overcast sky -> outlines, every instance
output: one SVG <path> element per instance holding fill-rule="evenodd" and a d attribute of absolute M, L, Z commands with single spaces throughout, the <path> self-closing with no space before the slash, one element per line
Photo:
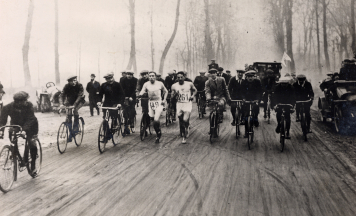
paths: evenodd
<path fill-rule="evenodd" d="M 128 4 L 127 0 L 59 0 L 59 66 L 62 84 L 69 75 L 79 73 L 79 49 L 81 45 L 81 62 L 80 67 L 82 83 L 86 83 L 91 73 L 98 74 L 98 64 L 100 51 L 100 76 L 113 70 L 118 78 L 121 70 L 126 68 L 129 59 L 130 45 L 130 30 Z M 12 77 L 12 86 L 24 86 L 22 54 L 29 2 L 28 0 L 0 0 L 0 81 L 8 86 Z M 275 56 L 271 51 L 274 44 L 266 17 L 265 7 L 260 3 L 264 0 L 251 1 L 247 0 L 233 0 L 239 7 L 237 8 L 239 40 L 235 42 L 239 47 L 238 57 L 236 61 L 236 68 L 241 68 L 246 63 L 251 64 L 255 61 L 280 61 L 280 57 Z M 36 87 L 39 81 L 42 86 L 47 82 L 54 81 L 54 0 L 34 0 L 34 12 L 30 43 L 29 61 L 32 83 Z M 165 46 L 172 33 L 174 26 L 176 0 L 153 0 L 154 15 L 153 19 L 154 25 L 155 69 L 158 70 L 160 57 Z M 149 17 L 151 0 L 136 0 L 136 46 L 138 71 L 151 68 L 150 45 L 150 24 Z M 185 36 L 184 28 L 179 26 L 175 40 L 167 57 L 165 65 L 164 73 L 172 69 L 176 69 L 174 48 L 183 43 Z M 181 0 L 181 20 L 184 16 L 184 9 L 186 1 Z"/>

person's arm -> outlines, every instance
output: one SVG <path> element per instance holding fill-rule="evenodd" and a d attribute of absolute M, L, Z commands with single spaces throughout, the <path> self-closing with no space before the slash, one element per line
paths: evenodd
<path fill-rule="evenodd" d="M 168 92 L 163 83 L 161 83 L 161 90 L 163 94 L 164 99 L 163 99 L 162 103 L 163 103 L 167 100 Z"/>
<path fill-rule="evenodd" d="M 90 83 L 89 81 L 86 87 L 86 91 L 90 94 L 90 85 L 89 87 Z"/>
<path fill-rule="evenodd" d="M 205 83 L 205 88 L 206 100 L 211 100 L 211 93 L 209 81 L 208 79 Z"/>
<path fill-rule="evenodd" d="M 145 93 L 147 92 L 147 84 L 145 83 L 142 88 L 139 94 L 139 96 L 141 96 Z"/>
<path fill-rule="evenodd" d="M 190 98 L 190 100 L 193 100 L 195 97 L 197 93 L 197 90 L 193 83 L 189 84 L 191 85 L 191 88 L 192 94 Z"/>
<path fill-rule="evenodd" d="M 25 122 L 23 126 L 22 127 L 23 131 L 31 131 L 35 128 L 33 128 L 37 123 L 37 118 L 35 117 L 34 110 L 33 106 L 31 102 L 28 102 L 27 106 L 28 109 L 26 113 L 25 112 L 26 117 L 25 118 Z"/>
<path fill-rule="evenodd" d="M 65 85 L 64 88 L 63 88 L 59 98 L 59 101 L 61 105 L 64 105 L 66 97 L 67 91 L 67 85 Z"/>
<path fill-rule="evenodd" d="M 4 106 L 2 110 L 1 109 L 0 122 L 0 127 L 5 126 L 7 122 L 8 117 L 10 113 L 10 110 L 12 110 L 7 107 L 9 106 Z M 4 129 L 0 130 L 3 131 L 4 131 Z"/>
<path fill-rule="evenodd" d="M 222 85 L 225 96 L 227 101 L 230 101 L 231 100 L 227 85 L 226 84 L 224 77 L 222 80 Z"/>
<path fill-rule="evenodd" d="M 74 106 L 78 105 L 79 102 L 83 99 L 84 93 L 84 89 L 82 85 L 83 84 L 78 84 L 79 92 L 77 96 L 77 98 L 74 104 Z"/>
<path fill-rule="evenodd" d="M 309 83 L 309 96 L 314 99 L 314 93 L 311 83 Z"/>

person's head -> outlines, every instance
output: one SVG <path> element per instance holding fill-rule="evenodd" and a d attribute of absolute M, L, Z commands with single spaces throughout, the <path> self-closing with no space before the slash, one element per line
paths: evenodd
<path fill-rule="evenodd" d="M 303 74 L 298 74 L 297 79 L 300 84 L 303 84 L 306 80 L 306 76 Z"/>
<path fill-rule="evenodd" d="M 224 70 L 222 67 L 219 67 L 218 70 L 217 75 L 220 76 L 221 76 Z"/>
<path fill-rule="evenodd" d="M 184 76 L 187 77 L 188 73 L 187 71 L 182 71 L 184 72 Z"/>
<path fill-rule="evenodd" d="M 173 69 L 172 71 L 169 71 L 168 74 L 170 77 L 173 77 L 174 73 Z"/>
<path fill-rule="evenodd" d="M 199 72 L 201 77 L 204 77 L 205 75 L 205 71 L 201 71 Z"/>
<path fill-rule="evenodd" d="M 231 74 L 230 70 L 226 70 L 226 74 L 231 75 Z"/>
<path fill-rule="evenodd" d="M 267 77 L 270 78 L 274 76 L 274 71 L 270 69 L 269 69 L 267 70 L 266 71 Z"/>
<path fill-rule="evenodd" d="M 335 72 L 333 75 L 333 80 L 336 80 L 334 81 L 339 80 L 339 73 Z"/>
<path fill-rule="evenodd" d="M 92 82 L 95 78 L 96 77 L 95 74 L 91 74 L 91 80 Z"/>
<path fill-rule="evenodd" d="M 77 76 L 70 76 L 67 80 L 69 85 L 73 86 L 77 85 L 78 81 L 77 80 Z"/>
<path fill-rule="evenodd" d="M 107 83 L 112 84 L 114 81 L 113 75 L 110 73 L 109 73 L 104 76 L 104 77 Z"/>
<path fill-rule="evenodd" d="M 132 71 L 126 71 L 126 78 L 128 79 L 132 79 L 133 77 L 134 72 Z"/>
<path fill-rule="evenodd" d="M 217 76 L 217 72 L 216 69 L 211 69 L 210 68 L 209 73 L 211 77 L 211 78 L 215 80 Z"/>
<path fill-rule="evenodd" d="M 149 81 L 153 84 L 155 82 L 156 78 L 156 72 L 152 71 L 150 71 L 148 75 L 149 79 Z"/>
<path fill-rule="evenodd" d="M 160 73 L 156 73 L 156 77 L 157 79 L 161 78 L 161 74 Z"/>
<path fill-rule="evenodd" d="M 211 63 L 214 64 L 215 63 L 215 59 L 211 59 Z"/>
<path fill-rule="evenodd" d="M 17 107 L 21 107 L 26 105 L 27 99 L 29 98 L 29 94 L 23 91 L 22 91 L 15 93 L 13 97 L 14 101 L 14 105 Z"/>
<path fill-rule="evenodd" d="M 286 77 L 281 77 L 278 82 L 281 86 L 282 88 L 286 88 L 289 84 L 290 86 L 291 78 L 287 76 L 288 77 L 284 76 Z"/>
<path fill-rule="evenodd" d="M 243 78 L 243 74 L 246 72 L 243 70 L 236 70 L 237 72 L 238 79 L 242 79 Z"/>
<path fill-rule="evenodd" d="M 185 76 L 184 72 L 183 71 L 179 71 L 177 74 L 177 78 L 180 85 L 183 85 L 184 84 Z"/>
<path fill-rule="evenodd" d="M 143 78 L 149 79 L 148 78 L 148 70 L 142 70 L 140 73 L 140 74 L 142 77 Z"/>
<path fill-rule="evenodd" d="M 254 79 L 254 75 L 255 77 L 256 72 L 252 70 L 250 70 L 245 73 L 245 77 L 248 82 L 252 82 Z"/>
<path fill-rule="evenodd" d="M 126 77 L 127 74 L 126 71 L 121 71 L 122 77 Z"/>

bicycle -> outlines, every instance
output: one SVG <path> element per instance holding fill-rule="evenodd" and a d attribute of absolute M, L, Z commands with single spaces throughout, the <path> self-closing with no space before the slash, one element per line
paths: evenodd
<path fill-rule="evenodd" d="M 235 132 L 236 140 L 240 134 L 240 129 L 239 127 L 242 114 L 241 108 L 242 102 L 242 100 L 231 100 L 232 104 L 234 102 L 236 102 L 236 110 L 234 118 L 235 118 L 235 122 L 236 126 L 235 124 L 236 134 Z"/>
<path fill-rule="evenodd" d="M 142 116 L 140 124 L 140 138 L 142 142 L 147 135 L 147 131 L 146 131 L 148 127 L 148 129 L 151 136 L 152 134 L 150 128 L 150 116 L 148 114 L 148 110 L 144 112 L 142 112 Z M 141 100 L 141 104 L 142 102 L 142 100 L 149 100 L 149 98 L 140 98 Z"/>
<path fill-rule="evenodd" d="M 173 106 L 172 102 L 173 98 L 171 98 L 171 93 L 168 93 L 167 100 L 166 118 L 166 126 L 169 126 L 167 125 L 173 123 L 174 119 L 173 121 L 173 114 L 172 109 L 173 111 Z"/>
<path fill-rule="evenodd" d="M 247 118 L 247 127 L 248 131 L 246 132 L 247 136 L 247 142 L 249 150 L 251 149 L 251 145 L 254 139 L 254 117 L 255 115 L 253 111 L 253 104 L 257 104 L 259 102 L 257 101 L 246 101 L 243 103 L 248 104 L 249 104 L 249 114 Z"/>
<path fill-rule="evenodd" d="M 123 111 L 118 113 L 120 114 L 121 121 L 124 126 L 121 132 L 123 137 L 130 134 L 130 132 L 133 133 L 135 133 L 134 127 L 132 129 L 131 126 L 131 120 L 132 122 L 132 124 L 135 125 L 136 120 L 136 116 L 135 116 L 133 120 L 130 119 L 129 116 L 129 110 L 127 110 L 132 108 L 129 105 L 129 99 L 127 96 L 125 99 Z M 125 116 L 128 117 L 127 120 L 126 120 Z M 136 112 L 135 114 L 136 115 Z M 125 123 L 126 122 L 126 125 Z"/>
<path fill-rule="evenodd" d="M 270 120 L 271 108 L 271 94 L 268 94 L 267 107 L 266 112 L 267 110 L 267 118 L 268 120 L 267 119 L 268 124 L 270 124 Z"/>
<path fill-rule="evenodd" d="M 204 113 L 205 103 L 202 99 L 203 96 L 200 94 L 205 92 L 203 91 L 197 91 L 197 101 L 198 111 L 199 117 L 200 119 L 204 117 Z"/>
<path fill-rule="evenodd" d="M 213 106 L 212 111 L 211 111 L 209 116 L 210 128 L 210 133 L 209 131 L 210 137 L 210 142 L 213 143 L 214 138 L 220 137 L 219 136 L 219 129 L 218 106 L 219 100 L 215 100 L 213 99 L 208 103 L 211 104 Z"/>
<path fill-rule="evenodd" d="M 306 101 L 296 101 L 296 103 L 300 103 L 301 104 L 300 111 L 300 121 L 303 134 L 304 140 L 305 141 L 307 141 L 308 128 L 307 127 L 306 118 L 304 108 L 304 103 L 307 103 L 311 101 L 310 99 Z"/>
<path fill-rule="evenodd" d="M 67 147 L 67 143 L 71 140 L 69 137 L 74 137 L 74 140 L 77 147 L 81 145 L 83 139 L 84 133 L 84 127 L 85 123 L 83 118 L 79 117 L 78 125 L 78 129 L 76 132 L 72 127 L 72 121 L 71 123 L 67 117 L 65 121 L 66 122 L 62 122 L 59 128 L 57 135 L 57 146 L 60 153 L 63 154 L 65 151 Z M 72 111 L 74 108 L 74 106 L 67 106 L 65 109 L 68 117 L 68 115 L 72 116 Z M 61 113 L 61 109 L 59 109 L 58 111 L 59 115 Z"/>
<path fill-rule="evenodd" d="M 280 140 L 281 148 L 281 152 L 283 152 L 285 144 L 286 135 L 284 134 L 286 133 L 285 126 L 286 123 L 285 118 L 285 109 L 286 107 L 290 107 L 292 108 L 294 107 L 290 104 L 278 104 L 277 107 L 281 107 L 282 109 L 282 113 L 280 123 Z"/>
<path fill-rule="evenodd" d="M 41 144 L 37 136 L 33 138 L 36 142 L 37 151 L 35 167 L 36 167 L 36 173 L 31 172 L 33 171 L 31 164 L 32 160 L 31 156 L 28 141 L 26 136 L 22 134 L 22 127 L 17 125 L 11 125 L 7 126 L 0 127 L 0 129 L 6 128 L 10 128 L 14 129 L 15 128 L 19 129 L 19 133 L 10 133 L 10 139 L 11 145 L 5 145 L 2 149 L 0 153 L 0 172 L 2 172 L 0 175 L 0 190 L 5 193 L 9 191 L 12 186 L 14 181 L 17 181 L 17 170 L 21 172 L 27 169 L 30 176 L 33 178 L 37 177 L 41 169 L 42 159 L 42 149 Z M 18 146 L 18 138 L 20 137 L 26 140 L 24 152 L 23 156 L 21 156 Z M 25 158 L 29 158 L 26 161 Z"/>
<path fill-rule="evenodd" d="M 121 128 L 122 123 L 122 119 L 121 114 L 123 113 L 119 111 L 122 110 L 118 107 L 101 107 L 103 106 L 99 107 L 103 110 L 104 114 L 104 118 L 99 128 L 98 139 L 98 144 L 99 152 L 102 153 L 106 150 L 105 149 L 107 142 L 111 139 L 114 146 L 115 146 L 119 143 L 120 131 L 122 135 L 123 134 L 122 127 Z M 115 117 L 111 115 L 110 114 L 109 110 L 118 111 L 118 116 L 115 120 Z"/>

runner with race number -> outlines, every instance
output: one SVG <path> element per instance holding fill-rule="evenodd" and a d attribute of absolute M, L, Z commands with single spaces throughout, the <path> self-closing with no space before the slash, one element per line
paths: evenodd
<path fill-rule="evenodd" d="M 177 115 L 179 120 L 180 128 L 180 133 L 183 138 L 182 143 L 185 144 L 189 133 L 189 120 L 192 109 L 192 101 L 196 95 L 197 91 L 192 82 L 184 81 L 185 77 L 183 72 L 179 71 L 177 74 L 178 83 L 173 84 L 172 89 L 172 97 L 174 97 L 178 94 L 177 105 Z"/>
<path fill-rule="evenodd" d="M 143 85 L 142 89 L 139 94 L 139 96 L 141 96 L 146 93 L 148 93 L 149 101 L 149 116 L 154 119 L 153 125 L 157 135 L 156 142 L 158 144 L 161 137 L 161 134 L 160 123 L 159 119 L 162 112 L 164 108 L 165 102 L 167 98 L 167 90 L 162 82 L 156 82 L 156 73 L 152 71 L 150 72 L 149 73 L 149 82 L 147 82 Z M 162 98 L 162 94 L 163 96 L 163 101 Z"/>

